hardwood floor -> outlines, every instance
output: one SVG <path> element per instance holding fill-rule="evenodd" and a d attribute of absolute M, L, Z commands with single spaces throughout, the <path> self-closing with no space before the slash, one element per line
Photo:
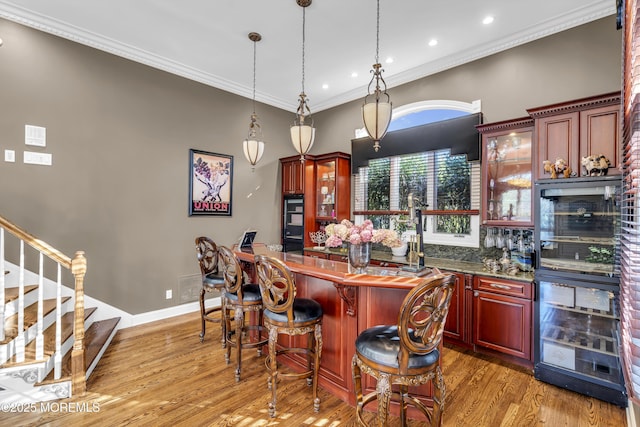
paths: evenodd
<path fill-rule="evenodd" d="M 285 381 L 278 387 L 278 418 L 270 419 L 267 412 L 267 403 L 270 397 L 266 384 L 263 357 L 258 358 L 255 351 L 243 351 L 242 382 L 235 384 L 234 365 L 225 365 L 218 324 L 209 324 L 204 343 L 199 342 L 200 323 L 198 314 L 191 314 L 119 331 L 88 382 L 86 395 L 26 409 L 30 411 L 13 413 L 1 407 L 0 419 L 5 426 L 124 426 L 309 426 L 332 427 L 355 426 L 354 409 L 321 389 L 321 412 L 313 413 L 310 390 L 304 381 Z M 540 382 L 519 368 L 504 364 L 486 356 L 476 356 L 451 348 L 444 348 L 443 370 L 447 387 L 444 426 L 604 426 L 621 427 L 626 425 L 625 411 L 621 408 Z M 412 421 L 410 426 L 424 426 L 424 422 Z"/>

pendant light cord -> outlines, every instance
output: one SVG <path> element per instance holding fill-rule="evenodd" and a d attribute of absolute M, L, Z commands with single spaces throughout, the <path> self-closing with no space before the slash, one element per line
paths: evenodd
<path fill-rule="evenodd" d="M 253 49 L 253 92 L 252 105 L 253 113 L 255 116 L 255 108 L 256 88 L 256 40 L 252 43 L 254 44 Z"/>
<path fill-rule="evenodd" d="M 380 19 L 380 0 L 377 0 L 377 20 L 376 41 L 376 52 L 375 63 L 378 64 L 379 62 L 379 39 Z"/>
<path fill-rule="evenodd" d="M 302 93 L 305 93 L 305 87 L 304 82 L 305 84 L 305 31 L 306 11 L 306 7 L 303 7 L 302 34 Z"/>

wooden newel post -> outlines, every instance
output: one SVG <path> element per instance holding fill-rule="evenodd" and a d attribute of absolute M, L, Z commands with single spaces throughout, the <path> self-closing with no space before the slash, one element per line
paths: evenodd
<path fill-rule="evenodd" d="M 72 395 L 81 395 L 85 393 L 86 389 L 86 373 L 84 343 L 84 292 L 83 283 L 87 268 L 87 262 L 83 251 L 77 251 L 71 263 L 71 271 L 75 278 L 75 297 L 74 320 L 74 342 L 71 355 Z"/>

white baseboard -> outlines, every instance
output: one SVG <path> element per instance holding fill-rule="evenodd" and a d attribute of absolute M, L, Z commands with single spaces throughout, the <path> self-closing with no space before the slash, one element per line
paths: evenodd
<path fill-rule="evenodd" d="M 123 328 L 139 325 L 155 321 L 173 317 L 189 313 L 200 310 L 200 306 L 198 301 L 189 303 L 158 310 L 134 315 L 132 315 L 130 324 L 121 326 Z M 221 302 L 220 297 L 205 299 L 205 307 L 208 308 L 220 306 Z"/>
<path fill-rule="evenodd" d="M 640 414 L 640 409 L 635 405 L 631 399 L 628 399 L 628 405 L 626 411 L 627 427 L 640 427 L 638 421 Z"/>

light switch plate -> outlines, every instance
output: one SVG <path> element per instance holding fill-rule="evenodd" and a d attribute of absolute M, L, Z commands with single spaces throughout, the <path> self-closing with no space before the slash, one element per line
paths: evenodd
<path fill-rule="evenodd" d="M 52 155 L 49 153 L 41 153 L 25 151 L 23 152 L 24 157 L 23 160 L 25 164 L 44 165 L 48 166 L 52 165 Z"/>
<path fill-rule="evenodd" d="M 15 162 L 15 151 L 13 150 L 7 150 L 9 149 L 5 150 L 5 162 Z"/>

